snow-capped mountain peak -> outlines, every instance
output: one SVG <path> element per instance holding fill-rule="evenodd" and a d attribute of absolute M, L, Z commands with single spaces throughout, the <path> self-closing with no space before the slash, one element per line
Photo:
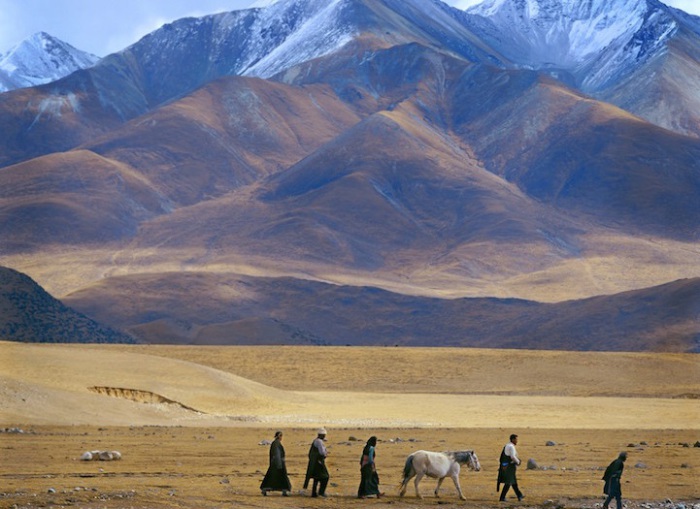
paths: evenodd
<path fill-rule="evenodd" d="M 66 43 L 44 32 L 38 32 L 18 44 L 8 52 L 0 57 L 0 92 L 4 91 L 47 83 L 61 78 L 79 69 L 92 66 L 100 59 L 96 55 L 81 51 Z"/>
<path fill-rule="evenodd" d="M 263 16 L 259 17 L 253 25 L 252 32 L 261 34 L 276 32 L 284 36 L 284 40 L 270 52 L 242 72 L 246 75 L 268 77 L 279 71 L 321 55 L 331 53 L 351 40 L 354 34 L 352 30 L 342 26 L 339 22 L 339 11 L 343 8 L 344 0 L 328 0 L 299 2 L 295 0 L 266 0 L 267 4 Z M 284 34 L 286 25 L 288 33 Z"/>
<path fill-rule="evenodd" d="M 483 20 L 479 24 L 488 38 L 488 34 L 499 34 L 500 40 L 491 39 L 497 47 L 515 61 L 527 67 L 563 69 L 578 77 L 585 76 L 583 87 L 592 90 L 603 86 L 628 65 L 634 65 L 664 47 L 665 43 L 677 29 L 677 24 L 666 6 L 655 0 L 486 0 L 480 4 L 468 9 L 467 13 Z"/>

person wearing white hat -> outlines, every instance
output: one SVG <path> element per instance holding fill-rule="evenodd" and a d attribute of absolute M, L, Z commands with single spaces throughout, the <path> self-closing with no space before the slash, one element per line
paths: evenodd
<path fill-rule="evenodd" d="M 317 437 L 313 441 L 310 447 L 308 455 L 309 459 L 304 486 L 307 490 L 310 479 L 313 479 L 312 492 L 312 497 L 326 497 L 326 488 L 329 481 L 329 473 L 325 464 L 325 460 L 328 454 L 327 450 L 324 443 L 327 433 L 325 428 L 320 428 L 317 433 Z"/>

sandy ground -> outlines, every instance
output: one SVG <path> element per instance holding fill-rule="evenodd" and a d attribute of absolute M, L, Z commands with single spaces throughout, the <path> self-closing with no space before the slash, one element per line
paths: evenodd
<path fill-rule="evenodd" d="M 434 349 L 259 347 L 191 347 L 30 345 L 0 342 L 0 430 L 0 508 L 45 507 L 124 508 L 169 507 L 349 507 L 396 503 L 404 507 L 446 506 L 496 507 L 495 476 L 497 457 L 510 432 L 519 433 L 521 459 L 534 458 L 542 469 L 520 471 L 521 486 L 527 497 L 522 507 L 600 507 L 602 470 L 622 449 L 629 452 L 623 491 L 629 509 L 675 508 L 682 501 L 687 507 L 699 499 L 700 446 L 700 399 L 699 357 L 691 355 L 620 354 Z M 459 502 L 449 479 L 443 486 L 440 500 L 433 498 L 434 480 L 421 483 L 424 500 L 416 499 L 412 486 L 402 500 L 396 490 L 405 456 L 416 449 L 477 451 L 483 467 L 482 472 L 461 472 L 467 502 Z M 317 500 L 300 493 L 308 446 L 318 425 L 329 427 L 331 484 L 329 500 Z M 267 446 L 258 444 L 283 428 L 294 497 L 260 496 L 258 487 L 267 466 Z M 386 498 L 361 501 L 354 498 L 359 477 L 357 462 L 364 442 L 371 434 L 379 437 L 378 466 Z M 80 462 L 81 453 L 90 450 L 120 450 L 123 460 L 110 462 Z"/>
<path fill-rule="evenodd" d="M 329 428 L 328 440 L 331 481 L 328 500 L 311 499 L 302 489 L 308 447 L 315 431 L 303 428 L 285 428 L 284 442 L 294 497 L 284 498 L 277 493 L 262 498 L 258 488 L 267 467 L 268 446 L 258 444 L 272 437 L 275 428 L 152 427 L 33 426 L 21 434 L 0 433 L 0 448 L 2 452 L 0 508 L 45 507 L 128 508 L 167 507 L 214 508 L 231 507 L 361 507 L 394 503 L 407 508 L 435 506 L 439 502 L 449 507 L 498 507 L 495 479 L 497 457 L 511 430 L 493 429 Z M 690 504 L 699 498 L 698 473 L 700 466 L 700 448 L 691 447 L 698 431 L 650 430 L 553 430 L 519 429 L 519 452 L 523 460 L 534 458 L 544 470 L 519 470 L 519 483 L 527 498 L 521 503 L 511 500 L 509 505 L 528 507 L 598 507 L 602 501 L 602 469 L 622 450 L 629 451 L 623 489 L 627 507 L 652 501 Z M 475 449 L 482 463 L 482 472 L 462 471 L 460 478 L 467 500 L 461 503 L 449 478 L 443 485 L 439 501 L 432 496 L 436 481 L 427 478 L 419 485 L 425 500 L 417 500 L 412 483 L 404 499 L 399 499 L 397 490 L 405 457 L 417 449 L 439 450 Z M 377 461 L 384 499 L 359 501 L 355 498 L 359 476 L 358 460 L 365 440 L 373 434 L 379 438 Z M 80 461 L 81 454 L 88 450 L 119 450 L 123 457 L 119 462 Z"/>

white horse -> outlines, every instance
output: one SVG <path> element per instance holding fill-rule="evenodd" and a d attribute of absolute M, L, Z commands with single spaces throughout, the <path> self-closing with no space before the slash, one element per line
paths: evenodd
<path fill-rule="evenodd" d="M 439 497 L 439 489 L 444 479 L 449 476 L 453 481 L 461 500 L 466 500 L 462 492 L 459 481 L 460 465 L 466 464 L 472 470 L 477 471 L 481 469 L 478 458 L 474 451 L 436 452 L 420 450 L 410 454 L 407 458 L 403 472 L 403 478 L 399 495 L 404 496 L 409 480 L 415 476 L 415 488 L 417 498 L 423 498 L 419 491 L 419 482 L 425 476 L 438 479 L 437 487 L 434 492 L 436 497 Z"/>

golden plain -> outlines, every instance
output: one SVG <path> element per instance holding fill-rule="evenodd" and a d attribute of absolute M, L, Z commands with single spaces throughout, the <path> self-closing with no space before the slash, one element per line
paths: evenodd
<path fill-rule="evenodd" d="M 534 459 L 539 468 L 518 470 L 525 501 L 507 504 L 528 507 L 599 507 L 602 501 L 602 469 L 624 449 L 628 454 L 622 494 L 628 507 L 672 502 L 697 503 L 700 426 L 700 365 L 695 354 L 556 352 L 430 348 L 308 347 L 191 347 L 128 345 L 51 345 L 0 343 L 0 452 L 0 508 L 25 507 L 143 508 L 150 507 L 357 507 L 370 505 L 498 507 L 495 477 L 498 454 L 512 432 L 520 434 L 519 452 L 522 460 Z M 462 469 L 461 482 L 468 501 L 460 502 L 449 478 L 443 483 L 439 499 L 434 497 L 435 480 L 424 479 L 420 486 L 424 499 L 416 499 L 412 483 L 405 497 L 399 499 L 397 489 L 406 455 L 416 450 L 476 450 L 483 468 L 479 473 Z M 308 445 L 321 425 L 329 429 L 330 498 L 312 499 L 302 490 Z M 267 442 L 278 428 L 284 430 L 288 467 L 294 491 L 292 497 L 260 496 L 259 484 L 267 467 Z M 379 438 L 377 462 L 384 499 L 356 500 L 360 452 L 371 434 Z M 119 450 L 121 461 L 80 461 L 82 453 L 93 450 Z"/>

